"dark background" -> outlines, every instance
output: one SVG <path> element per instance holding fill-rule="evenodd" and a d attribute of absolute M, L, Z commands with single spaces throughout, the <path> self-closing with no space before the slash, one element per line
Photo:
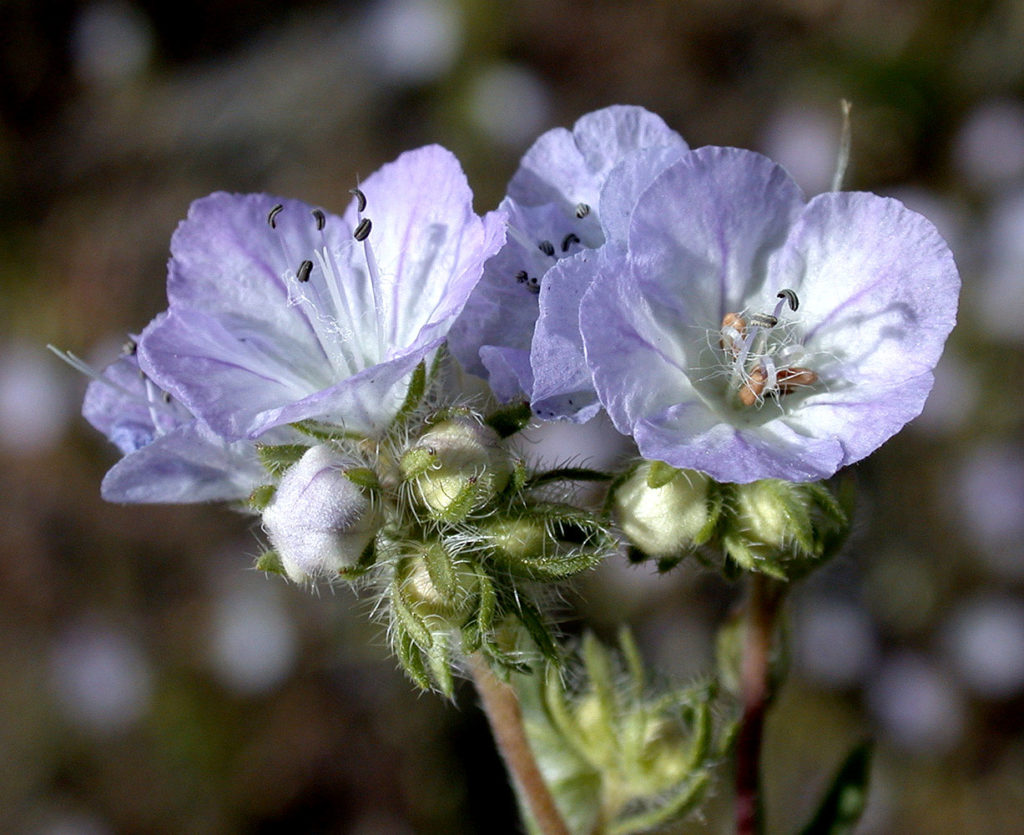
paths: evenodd
<path fill-rule="evenodd" d="M 440 141 L 462 158 L 481 212 L 497 204 L 522 152 L 541 131 L 615 102 L 647 106 L 696 145 L 739 145 L 768 153 L 788 166 L 810 195 L 828 188 L 839 134 L 841 97 L 853 101 L 853 158 L 846 186 L 899 196 L 941 227 L 965 277 L 960 317 L 925 415 L 855 471 L 861 501 L 853 541 L 834 564 L 794 589 L 789 622 L 794 667 L 767 729 L 768 799 L 772 831 L 793 832 L 848 746 L 868 735 L 878 740 L 869 810 L 860 833 L 1024 833 L 1024 451 L 1021 446 L 1024 343 L 1024 8 L 1015 0 L 688 0 L 625 3 L 560 0 L 391 0 L 387 2 L 2 2 L 0 16 L 0 831 L 17 833 L 500 833 L 517 831 L 514 809 L 472 692 L 463 687 L 454 705 L 416 693 L 394 668 L 380 627 L 368 622 L 370 605 L 343 588 L 313 594 L 250 570 L 258 545 L 250 520 L 219 507 L 126 507 L 103 504 L 98 487 L 115 451 L 76 414 L 86 381 L 44 350 L 49 341 L 102 365 L 162 307 L 169 236 L 192 200 L 215 190 L 270 191 L 341 211 L 355 182 L 409 147 Z M 737 590 L 692 567 L 661 578 L 617 562 L 567 593 L 576 618 L 609 635 L 622 617 L 634 626 L 652 663 L 684 679 L 711 667 L 713 636 Z M 681 832 L 728 832 L 725 771 L 705 818 Z"/>

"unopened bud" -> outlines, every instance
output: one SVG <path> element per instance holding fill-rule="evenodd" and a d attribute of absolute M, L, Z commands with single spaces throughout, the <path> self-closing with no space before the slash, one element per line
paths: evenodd
<path fill-rule="evenodd" d="M 360 464 L 344 457 L 332 444 L 313 446 L 283 475 L 273 500 L 263 512 L 263 525 L 287 575 L 296 582 L 323 577 L 336 577 L 340 571 L 356 564 L 370 545 L 381 525 L 381 514 L 369 491 L 347 476 L 347 470 L 360 470 Z"/>
<path fill-rule="evenodd" d="M 413 549 L 419 553 L 404 560 L 399 570 L 402 597 L 417 616 L 425 618 L 432 616 L 448 620 L 466 614 L 479 585 L 479 579 L 469 562 L 456 560 L 440 541 L 421 542 Z"/>
<path fill-rule="evenodd" d="M 402 475 L 414 486 L 417 497 L 432 517 L 452 522 L 458 521 L 487 504 L 508 485 L 513 469 L 512 460 L 496 432 L 472 417 L 459 415 L 437 424 L 423 434 L 401 459 Z"/>
<path fill-rule="evenodd" d="M 620 527 L 632 545 L 651 558 L 662 559 L 676 557 L 707 541 L 713 531 L 717 514 L 710 491 L 711 480 L 704 474 L 687 470 L 672 470 L 661 463 L 643 462 L 615 491 L 613 502 L 614 513 Z"/>

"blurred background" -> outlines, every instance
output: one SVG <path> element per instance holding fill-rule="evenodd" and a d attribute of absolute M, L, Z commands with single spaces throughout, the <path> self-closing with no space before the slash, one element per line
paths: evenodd
<path fill-rule="evenodd" d="M 765 152 L 785 165 L 810 195 L 828 188 L 840 133 L 840 98 L 853 101 L 853 156 L 846 186 L 897 196 L 936 222 L 955 252 L 964 277 L 961 313 L 925 414 L 856 470 L 860 501 L 855 532 L 844 554 L 792 592 L 789 625 L 793 667 L 768 724 L 769 829 L 794 832 L 847 749 L 865 736 L 877 740 L 869 809 L 858 833 L 1024 833 L 1024 320 L 1024 6 L 1016 0 L 605 0 L 414 0 L 273 2 L 269 0 L 0 0 L 0 831 L 16 833 L 510 833 L 518 830 L 513 804 L 472 691 L 463 687 L 454 705 L 418 695 L 396 670 L 368 607 L 343 588 L 312 594 L 251 570 L 259 547 L 250 520 L 220 507 L 113 506 L 101 502 L 98 484 L 117 453 L 78 416 L 85 380 L 44 350 L 49 341 L 102 365 L 165 304 L 164 283 L 169 237 L 191 201 L 214 190 L 269 191 L 341 211 L 354 184 L 406 148 L 439 141 L 462 158 L 481 212 L 497 204 L 522 152 L 540 132 L 612 103 L 646 105 L 695 145 L 738 145 Z M 683 680 L 710 668 L 715 629 L 735 602 L 737 589 L 691 566 L 661 577 L 623 562 L 607 566 L 568 593 L 567 615 L 608 635 L 623 617 L 634 627 L 651 662 Z M 729 832 L 725 783 L 704 818 L 682 832 Z"/>

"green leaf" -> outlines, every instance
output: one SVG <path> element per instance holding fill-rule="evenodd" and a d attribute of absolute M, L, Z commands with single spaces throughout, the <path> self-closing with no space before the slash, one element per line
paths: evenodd
<path fill-rule="evenodd" d="M 522 401 L 509 405 L 494 412 L 485 419 L 485 423 L 491 428 L 502 438 L 506 438 L 524 429 L 533 417 L 532 411 L 528 402 Z"/>
<path fill-rule="evenodd" d="M 377 475 L 375 471 L 368 467 L 357 467 L 345 471 L 344 476 L 358 486 L 372 490 L 380 489 L 380 483 Z"/>
<path fill-rule="evenodd" d="M 846 835 L 853 831 L 864 810 L 867 801 L 871 751 L 871 742 L 864 742 L 855 747 L 847 757 L 837 772 L 816 813 L 809 823 L 801 830 L 800 835 Z"/>

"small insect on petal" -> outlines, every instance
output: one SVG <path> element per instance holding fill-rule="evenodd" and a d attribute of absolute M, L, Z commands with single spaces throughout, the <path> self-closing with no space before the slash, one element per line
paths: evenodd
<path fill-rule="evenodd" d="M 742 404 L 747 407 L 751 406 L 760 400 L 764 391 L 767 379 L 767 373 L 761 368 L 756 366 L 750 373 L 743 386 L 739 389 L 738 396 Z"/>
<path fill-rule="evenodd" d="M 543 240 L 537 245 L 541 252 L 548 256 L 554 256 L 555 251 L 554 246 L 551 241 L 547 240 Z"/>
<path fill-rule="evenodd" d="M 311 213 L 315 219 L 318 232 L 321 231 L 325 228 L 326 220 L 325 213 L 319 209 L 314 209 Z"/>
<path fill-rule="evenodd" d="M 574 233 L 568 233 L 563 240 L 561 246 L 561 250 L 563 253 L 567 252 L 570 247 L 573 243 L 580 243 L 580 238 Z"/>
<path fill-rule="evenodd" d="M 270 211 L 267 218 L 269 224 L 272 229 L 276 229 L 276 219 L 278 215 L 284 208 L 282 204 L 276 204 Z"/>
<path fill-rule="evenodd" d="M 354 231 L 353 236 L 356 241 L 364 241 L 369 235 L 372 228 L 372 224 L 370 218 L 363 218 L 359 223 Z"/>
<path fill-rule="evenodd" d="M 309 260 L 305 260 L 301 262 L 296 274 L 297 281 L 302 282 L 308 282 L 314 264 Z"/>
<path fill-rule="evenodd" d="M 355 196 L 357 203 L 357 211 L 361 212 L 365 210 L 367 203 L 365 195 L 359 188 L 352 188 L 349 192 Z"/>
<path fill-rule="evenodd" d="M 810 369 L 799 367 L 781 368 L 777 373 L 778 394 L 783 395 L 790 394 L 801 388 L 813 385 L 818 379 L 818 375 Z"/>
<path fill-rule="evenodd" d="M 585 203 L 581 202 L 576 205 L 575 210 L 575 214 L 578 219 L 582 219 L 586 217 L 590 212 L 590 206 Z"/>

